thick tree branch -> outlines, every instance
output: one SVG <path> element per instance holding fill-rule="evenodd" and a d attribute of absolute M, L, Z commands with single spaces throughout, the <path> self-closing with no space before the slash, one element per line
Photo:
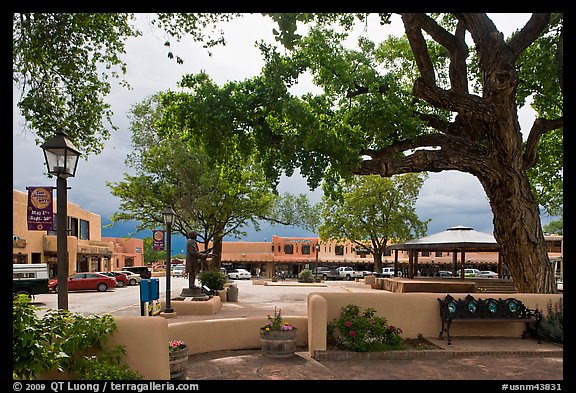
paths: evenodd
<path fill-rule="evenodd" d="M 547 26 L 550 20 L 550 13 L 535 13 L 521 30 L 511 38 L 508 44 L 512 51 L 515 60 L 520 54 L 538 38 Z"/>
<path fill-rule="evenodd" d="M 454 36 L 437 24 L 435 20 L 424 14 L 415 14 L 414 17 L 422 28 L 437 42 L 448 50 L 450 58 L 449 74 L 451 85 L 451 90 L 462 93 L 468 91 L 468 86 L 466 60 L 468 53 L 467 45 L 465 43 L 465 29 L 463 23 L 458 23 Z"/>
<path fill-rule="evenodd" d="M 460 93 L 453 91 L 448 91 L 426 83 L 419 77 L 414 83 L 413 94 L 417 97 L 423 99 L 435 107 L 445 109 L 462 114 L 470 114 L 479 117 L 491 117 L 496 113 L 494 107 L 490 103 L 478 96 L 466 93 Z"/>
<path fill-rule="evenodd" d="M 418 20 L 417 14 L 401 14 L 402 19 L 405 27 L 405 31 L 422 78 L 423 82 L 431 86 L 435 86 L 435 74 L 432 62 L 429 56 L 425 39 L 424 39 Z"/>
<path fill-rule="evenodd" d="M 536 119 L 530 131 L 527 141 L 523 159 L 524 163 L 524 169 L 527 169 L 533 166 L 537 161 L 537 155 L 539 143 L 542 135 L 547 132 L 558 129 L 563 127 L 563 117 L 551 120 L 543 119 Z"/>

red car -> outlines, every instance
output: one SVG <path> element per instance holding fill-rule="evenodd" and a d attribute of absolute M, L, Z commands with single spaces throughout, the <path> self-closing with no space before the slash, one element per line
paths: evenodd
<path fill-rule="evenodd" d="M 68 277 L 68 291 L 85 290 L 96 290 L 102 292 L 107 290 L 107 289 L 116 287 L 117 283 L 116 279 L 102 274 L 90 272 L 86 272 L 82 273 L 77 273 Z M 57 279 L 51 279 L 48 284 L 51 291 L 58 292 L 58 283 Z"/>
<path fill-rule="evenodd" d="M 102 274 L 111 277 L 115 278 L 117 281 L 117 287 L 124 287 L 129 285 L 129 281 L 127 275 L 123 273 L 111 271 L 112 272 L 99 272 L 99 274 Z"/>

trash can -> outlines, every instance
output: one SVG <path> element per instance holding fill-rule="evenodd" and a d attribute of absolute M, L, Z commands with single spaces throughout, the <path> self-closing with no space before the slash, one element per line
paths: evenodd
<path fill-rule="evenodd" d="M 236 285 L 230 285 L 227 290 L 227 301 L 230 302 L 237 302 L 238 300 L 238 289 Z"/>

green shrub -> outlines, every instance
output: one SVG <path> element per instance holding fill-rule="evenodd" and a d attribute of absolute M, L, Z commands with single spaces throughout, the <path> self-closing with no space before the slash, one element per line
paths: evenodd
<path fill-rule="evenodd" d="M 227 281 L 226 275 L 222 272 L 218 270 L 207 270 L 205 271 L 201 271 L 198 275 L 198 280 L 200 281 L 201 285 L 206 286 L 212 290 L 224 290 L 224 285 Z"/>
<path fill-rule="evenodd" d="M 304 269 L 299 273 L 298 277 L 298 281 L 301 282 L 306 283 L 310 283 L 314 282 L 314 278 L 312 274 L 312 271 L 308 269 Z"/>
<path fill-rule="evenodd" d="M 563 343 L 563 300 L 561 297 L 559 301 L 553 306 L 550 300 L 547 306 L 548 313 L 546 317 L 541 320 L 538 330 L 541 337 L 546 340 L 559 343 Z"/>
<path fill-rule="evenodd" d="M 367 308 L 361 315 L 359 306 L 353 305 L 348 305 L 343 307 L 339 318 L 329 323 L 327 330 L 330 342 L 343 349 L 359 352 L 378 351 L 383 351 L 404 348 L 403 341 L 401 336 L 402 330 L 399 328 L 388 324 L 386 318 L 376 316 L 373 308 Z"/>
<path fill-rule="evenodd" d="M 103 345 L 109 337 L 116 329 L 115 321 L 110 314 L 85 316 L 64 310 L 48 310 L 41 319 L 36 313 L 38 309 L 30 304 L 30 298 L 25 295 L 14 296 L 13 307 L 13 379 L 34 379 L 53 370 L 69 372 L 75 377 L 81 379 L 141 379 L 140 375 L 130 369 L 121 362 L 124 349 L 121 345 L 108 350 L 103 349 Z"/>

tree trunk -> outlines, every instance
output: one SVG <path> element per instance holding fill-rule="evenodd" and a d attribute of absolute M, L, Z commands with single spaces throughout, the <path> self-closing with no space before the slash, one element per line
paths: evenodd
<path fill-rule="evenodd" d="M 517 291 L 523 293 L 557 293 L 552 267 L 549 260 L 545 241 L 541 227 L 539 208 L 531 190 L 527 176 L 523 171 L 514 172 L 502 170 L 499 176 L 490 176 L 490 179 L 479 178 L 490 201 L 490 205 L 493 213 L 494 235 L 501 248 L 502 261 L 509 269 Z"/>
<path fill-rule="evenodd" d="M 382 253 L 381 251 L 377 251 L 372 254 L 374 259 L 374 272 L 382 272 Z"/>

